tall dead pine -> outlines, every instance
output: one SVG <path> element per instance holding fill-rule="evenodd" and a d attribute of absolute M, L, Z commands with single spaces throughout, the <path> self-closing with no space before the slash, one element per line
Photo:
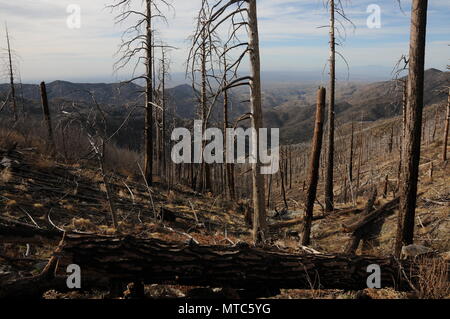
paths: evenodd
<path fill-rule="evenodd" d="M 426 37 L 427 10 L 428 0 L 413 0 L 411 14 L 411 27 L 409 61 L 409 72 L 407 92 L 407 99 L 405 133 L 403 144 L 402 179 L 400 197 L 400 208 L 398 218 L 398 224 L 395 251 L 396 256 L 400 256 L 402 246 L 413 244 L 415 220 L 415 213 L 417 198 L 417 188 L 421 146 L 421 135 L 423 104 L 424 84 L 424 69 Z"/>
<path fill-rule="evenodd" d="M 325 88 L 320 87 L 317 93 L 316 117 L 315 124 L 313 141 L 311 153 L 309 172 L 309 177 L 306 201 L 306 208 L 302 241 L 302 245 L 306 246 L 310 244 L 311 224 L 312 226 L 314 204 L 316 197 L 319 174 L 320 157 L 322 145 L 323 131 L 324 110 L 325 106 L 326 92 Z"/>
<path fill-rule="evenodd" d="M 333 211 L 334 207 L 333 180 L 334 176 L 333 172 L 334 168 L 334 131 L 335 125 L 334 121 L 335 113 L 334 115 L 335 97 L 335 63 L 336 59 L 335 40 L 335 0 L 330 0 L 329 4 L 330 8 L 330 58 L 329 56 L 330 72 L 329 97 L 328 114 L 328 142 L 326 174 L 325 187 L 325 210 L 328 212 Z"/>
<path fill-rule="evenodd" d="M 152 37 L 153 39 L 152 22 L 152 0 L 146 0 L 146 12 L 145 16 L 146 24 L 146 33 L 145 37 L 146 47 L 146 57 L 145 61 L 146 67 L 146 74 L 145 78 L 146 82 L 145 95 L 145 116 L 144 139 L 144 173 L 148 184 L 152 185 L 153 180 L 152 176 L 153 168 L 153 152 L 154 154 L 153 145 L 153 57 L 152 50 L 153 44 Z"/>

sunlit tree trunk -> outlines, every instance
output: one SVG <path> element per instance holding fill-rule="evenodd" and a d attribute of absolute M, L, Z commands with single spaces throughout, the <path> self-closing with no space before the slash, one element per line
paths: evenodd
<path fill-rule="evenodd" d="M 421 135 L 424 87 L 424 73 L 427 15 L 428 0 L 413 0 L 411 14 L 411 27 L 409 61 L 409 76 L 408 80 L 405 134 L 403 149 L 402 178 L 400 198 L 400 205 L 395 253 L 399 256 L 403 245 L 408 245 L 413 244 L 415 220 L 415 213 L 417 198 L 417 188 L 421 146 Z"/>

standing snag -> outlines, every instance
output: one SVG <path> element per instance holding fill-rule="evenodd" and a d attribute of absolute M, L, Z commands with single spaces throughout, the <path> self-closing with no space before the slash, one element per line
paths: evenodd
<path fill-rule="evenodd" d="M 328 137 L 327 142 L 328 144 L 327 155 L 326 178 L 325 183 L 325 208 L 327 212 L 333 211 L 334 207 L 333 182 L 334 158 L 334 120 L 335 112 L 334 114 L 335 92 L 335 58 L 336 54 L 335 47 L 335 0 L 329 0 L 330 12 L 330 56 L 329 58 L 330 74 L 328 116 Z"/>
<path fill-rule="evenodd" d="M 10 39 L 7 25 L 5 25 L 6 33 L 7 44 L 8 58 L 8 69 L 10 84 L 10 94 L 12 101 L 14 120 L 15 122 L 18 119 L 17 110 L 16 93 L 14 81 L 14 73 L 11 50 Z"/>
<path fill-rule="evenodd" d="M 306 206 L 304 226 L 303 232 L 302 245 L 306 246 L 310 244 L 310 240 L 311 226 L 313 218 L 313 210 L 316 197 L 317 187 L 319 176 L 320 157 L 322 145 L 323 131 L 323 124 L 326 93 L 325 88 L 321 87 L 317 93 L 316 120 L 315 122 L 314 135 L 312 144 L 308 184 Z"/>
<path fill-rule="evenodd" d="M 55 151 L 55 141 L 54 139 L 52 126 L 49 108 L 48 100 L 45 82 L 41 82 L 40 87 L 41 98 L 43 114 L 43 117 L 46 124 L 47 130 L 47 143 L 48 147 L 52 149 L 52 151 Z"/>
<path fill-rule="evenodd" d="M 259 145 L 259 131 L 263 124 L 263 118 L 261 100 L 261 86 L 259 40 L 257 11 L 256 0 L 232 0 L 224 1 L 220 0 L 209 9 L 207 1 L 203 1 L 201 10 L 208 13 L 208 17 L 195 34 L 193 43 L 200 43 L 192 48 L 189 58 L 190 61 L 195 53 L 201 51 L 202 37 L 210 38 L 218 28 L 229 22 L 231 30 L 223 46 L 227 48 L 224 54 L 243 49 L 235 60 L 230 62 L 224 72 L 230 72 L 237 79 L 229 80 L 228 85 L 224 85 L 224 77 L 219 79 L 221 91 L 229 90 L 235 87 L 244 86 L 250 86 L 250 112 L 247 117 L 250 117 L 252 131 L 251 138 L 251 156 L 253 160 L 252 166 L 253 218 L 253 239 L 256 244 L 264 241 L 266 228 L 265 188 L 264 177 L 261 171 L 263 166 L 261 159 Z M 250 59 L 250 76 L 238 77 L 238 69 L 247 53 Z M 247 31 L 248 42 L 244 42 L 239 39 L 239 31 Z M 211 103 L 212 106 L 221 92 L 219 91 Z"/>
<path fill-rule="evenodd" d="M 398 218 L 397 237 L 396 239 L 395 252 L 396 257 L 400 255 L 402 246 L 413 244 L 415 223 L 415 214 L 417 199 L 417 190 L 421 145 L 421 137 L 424 85 L 424 73 L 426 34 L 427 14 L 428 0 L 413 0 L 412 7 L 409 61 L 409 71 L 407 91 L 407 101 L 405 117 L 405 132 L 403 144 L 402 161 L 402 181 L 400 189 L 400 208 Z"/>
<path fill-rule="evenodd" d="M 120 10 L 119 14 L 115 17 L 116 23 L 121 23 L 132 18 L 137 18 L 135 24 L 125 30 L 122 35 L 122 42 L 117 53 L 121 56 L 115 64 L 116 72 L 136 60 L 132 78 L 127 83 L 137 80 L 145 80 L 145 102 L 144 107 L 145 111 L 144 138 L 144 176 L 148 184 L 152 185 L 153 180 L 154 140 L 153 133 L 154 129 L 154 121 L 153 116 L 154 106 L 161 107 L 154 102 L 154 83 L 155 79 L 154 64 L 154 46 L 155 48 L 153 20 L 157 18 L 166 20 L 164 14 L 159 8 L 159 4 L 171 7 L 165 0 L 146 0 L 141 3 L 146 6 L 140 11 L 133 10 L 132 5 L 138 0 L 116 0 L 115 4 L 108 6 L 111 10 Z M 139 76 L 134 76 L 134 72 L 141 63 L 145 66 L 145 73 Z"/>

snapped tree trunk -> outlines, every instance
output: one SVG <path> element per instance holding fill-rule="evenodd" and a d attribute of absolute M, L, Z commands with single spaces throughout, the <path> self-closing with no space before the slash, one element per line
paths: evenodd
<path fill-rule="evenodd" d="M 417 198 L 417 188 L 421 146 L 421 135 L 424 87 L 424 71 L 425 55 L 427 10 L 428 0 L 413 0 L 412 4 L 411 31 L 409 59 L 409 71 L 407 97 L 405 136 L 403 144 L 402 171 L 402 179 L 400 197 L 400 209 L 398 219 L 397 235 L 395 249 L 396 256 L 400 256 L 402 246 L 413 244 L 415 220 L 415 213 Z"/>
<path fill-rule="evenodd" d="M 318 89 L 317 95 L 316 118 L 311 154 L 309 173 L 309 177 L 306 204 L 305 218 L 302 241 L 302 245 L 310 245 L 310 236 L 313 217 L 313 210 L 316 197 L 319 175 L 320 157 L 322 145 L 324 112 L 326 95 L 326 90 L 322 87 Z"/>
<path fill-rule="evenodd" d="M 53 151 L 55 150 L 55 145 L 51 120 L 48 102 L 48 100 L 45 82 L 41 82 L 40 86 L 41 100 L 43 113 L 43 117 L 46 124 L 47 130 L 47 144 L 49 148 Z"/>

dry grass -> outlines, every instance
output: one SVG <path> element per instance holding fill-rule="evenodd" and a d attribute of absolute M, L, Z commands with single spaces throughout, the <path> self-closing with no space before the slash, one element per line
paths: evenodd
<path fill-rule="evenodd" d="M 419 258 L 417 262 L 418 267 L 417 282 L 417 287 L 418 297 L 421 299 L 441 299 L 450 297 L 450 286 L 448 268 L 448 262 L 441 258 Z"/>
<path fill-rule="evenodd" d="M 5 184 L 9 182 L 12 178 L 13 176 L 10 170 L 11 169 L 5 169 L 0 172 L 0 183 L 4 185 Z"/>

